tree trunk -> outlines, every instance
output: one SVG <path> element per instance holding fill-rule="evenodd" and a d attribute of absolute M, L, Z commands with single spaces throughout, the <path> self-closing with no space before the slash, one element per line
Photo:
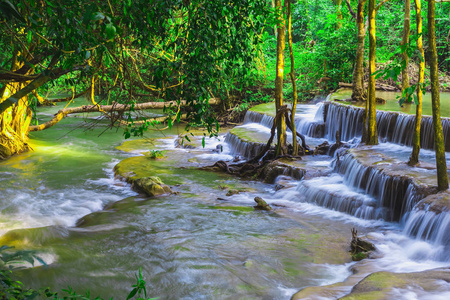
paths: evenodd
<path fill-rule="evenodd" d="M 409 80 L 408 70 L 409 66 L 409 56 L 408 56 L 406 48 L 409 42 L 410 26 L 410 1 L 412 0 L 405 0 L 404 26 L 403 29 L 403 36 L 402 40 L 401 45 L 405 47 L 404 51 L 402 53 L 402 58 L 406 67 L 402 69 L 402 92 L 404 93 L 406 89 L 410 87 Z M 404 95 L 407 97 L 410 95 Z"/>
<path fill-rule="evenodd" d="M 375 0 L 369 0 L 369 67 L 370 73 L 368 91 L 368 118 L 367 135 L 367 139 L 366 144 L 370 145 L 374 145 L 378 144 L 377 132 L 376 119 L 376 108 L 375 85 L 375 77 L 373 74 L 375 71 L 375 60 L 376 40 L 375 17 Z"/>
<path fill-rule="evenodd" d="M 27 138 L 28 127 L 31 121 L 32 113 L 28 106 L 28 96 L 25 95 L 17 99 L 15 105 L 8 105 L 8 107 L 0 112 L 0 160 L 8 157 L 12 155 L 27 151 L 31 149 L 27 143 L 26 144 Z M 25 83 L 10 83 L 3 89 L 0 95 L 0 107 L 7 99 L 11 98 L 11 94 L 15 94 L 25 86 Z M 20 60 L 20 52 L 16 51 L 13 57 L 11 72 L 20 68 L 23 64 Z"/>
<path fill-rule="evenodd" d="M 276 111 L 278 112 L 283 105 L 283 90 L 284 58 L 285 42 L 286 28 L 281 6 L 281 0 L 276 0 L 275 2 L 277 10 L 280 16 L 280 23 L 277 27 L 277 58 L 276 67 L 275 92 L 275 97 Z M 277 148 L 276 155 L 283 155 L 287 154 L 286 137 L 286 130 L 285 119 L 284 115 L 282 115 L 277 125 Z"/>
<path fill-rule="evenodd" d="M 431 86 L 432 104 L 435 151 L 437 172 L 438 190 L 442 191 L 448 189 L 449 185 L 448 180 L 447 169 L 445 157 L 445 147 L 440 112 L 440 100 L 438 74 L 438 66 L 435 31 L 435 0 L 428 0 L 428 31 L 429 39 L 430 75 Z"/>
<path fill-rule="evenodd" d="M 364 45 L 365 39 L 364 16 L 364 6 L 367 0 L 359 0 L 358 3 L 356 19 L 357 31 L 357 46 L 355 64 L 353 72 L 353 84 L 352 99 L 356 101 L 365 101 L 364 82 L 364 70 L 363 66 L 364 58 Z"/>
<path fill-rule="evenodd" d="M 419 79 L 416 90 L 417 96 L 416 115 L 414 132 L 413 137 L 413 148 L 408 164 L 412 166 L 418 163 L 419 159 L 420 145 L 420 131 L 421 127 L 422 105 L 422 99 L 423 93 L 422 93 L 424 78 L 424 74 L 425 66 L 423 45 L 422 30 L 421 4 L 421 0 L 415 0 L 416 8 L 416 17 L 417 33 L 419 36 L 417 42 L 417 46 L 419 51 L 421 55 L 419 67 Z"/>
<path fill-rule="evenodd" d="M 294 156 L 298 155 L 298 147 L 296 131 L 295 122 L 295 117 L 297 102 L 298 101 L 297 94 L 297 89 L 294 72 L 295 71 L 293 50 L 292 39 L 292 33 L 291 10 L 291 0 L 287 0 L 288 10 L 287 8 L 288 20 L 288 35 L 289 49 L 291 66 L 290 75 L 293 87 L 293 98 L 291 118 L 292 135 L 293 151 Z"/>
<path fill-rule="evenodd" d="M 342 22 L 343 18 L 342 9 L 341 11 L 342 0 L 334 0 L 334 4 L 337 6 L 336 11 L 337 9 L 336 13 L 337 17 L 336 30 L 339 30 L 342 26 Z"/>

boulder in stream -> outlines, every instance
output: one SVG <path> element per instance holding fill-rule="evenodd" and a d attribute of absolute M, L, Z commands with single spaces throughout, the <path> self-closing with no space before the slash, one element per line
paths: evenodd
<path fill-rule="evenodd" d="M 272 207 L 268 204 L 260 197 L 255 197 L 254 200 L 257 204 L 257 205 L 253 207 L 256 209 L 262 210 L 266 210 L 268 211 L 272 210 Z"/>
<path fill-rule="evenodd" d="M 143 193 L 144 193 L 149 196 L 156 196 L 164 194 L 171 193 L 171 188 L 164 184 L 163 183 L 159 177 L 153 176 L 149 176 L 151 177 L 146 177 L 140 178 L 133 180 L 132 184 L 132 188 L 137 191 Z"/>

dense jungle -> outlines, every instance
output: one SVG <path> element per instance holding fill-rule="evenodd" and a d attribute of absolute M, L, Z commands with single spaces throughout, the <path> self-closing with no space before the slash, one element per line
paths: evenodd
<path fill-rule="evenodd" d="M 0 0 L 0 299 L 411 299 L 438 300 L 450 299 L 450 202 L 448 157 L 450 150 L 450 0 L 215 0 Z"/>

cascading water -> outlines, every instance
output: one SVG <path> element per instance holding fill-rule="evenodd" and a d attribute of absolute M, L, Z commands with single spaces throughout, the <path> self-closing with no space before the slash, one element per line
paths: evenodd
<path fill-rule="evenodd" d="M 334 103 L 335 102 L 329 102 L 325 104 L 325 137 L 331 141 L 335 141 L 335 133 L 339 129 L 342 141 L 348 141 L 356 137 L 360 137 L 362 133 L 362 129 L 364 109 L 357 107 Z M 415 116 L 395 112 L 377 111 L 377 127 L 379 140 L 383 142 L 389 142 L 402 145 L 411 146 L 415 123 Z M 434 149 L 434 141 L 433 134 L 432 117 L 428 116 L 423 116 L 421 122 L 421 147 L 424 149 Z M 446 145 L 446 151 L 450 151 L 450 119 L 446 118 L 442 118 L 442 124 L 444 133 L 444 137 Z"/>
<path fill-rule="evenodd" d="M 252 145 L 235 135 L 226 136 L 227 144 L 218 147 L 220 142 L 207 140 L 205 148 L 181 149 L 173 146 L 178 132 L 174 130 L 169 138 L 152 139 L 131 154 L 126 154 L 113 148 L 123 140 L 116 135 L 97 138 L 94 132 L 91 142 L 82 132 L 79 138 L 57 140 L 62 131 L 72 129 L 79 120 L 62 120 L 60 127 L 49 129 L 50 134 L 36 133 L 35 138 L 45 138 L 55 143 L 50 152 L 39 144 L 35 152 L 3 163 L 0 178 L 5 192 L 0 199 L 3 240 L 30 247 L 36 247 L 55 256 L 49 268 L 33 268 L 22 271 L 23 281 L 36 287 L 52 285 L 56 290 L 70 284 L 79 290 L 90 288 L 92 294 L 111 296 L 126 295 L 134 273 L 141 266 L 151 291 L 151 296 L 178 299 L 204 299 L 255 298 L 288 299 L 301 288 L 342 282 L 348 277 L 357 276 L 357 281 L 340 287 L 339 296 L 329 298 L 336 299 L 350 292 L 353 286 L 367 274 L 382 270 L 410 272 L 448 266 L 449 219 L 447 212 L 439 213 L 420 209 L 415 205 L 421 196 L 409 180 L 394 180 L 386 174 L 364 167 L 349 156 L 341 156 L 336 164 L 329 164 L 332 158 L 325 156 L 308 157 L 296 163 L 323 170 L 300 181 L 284 178 L 279 191 L 275 186 L 252 181 L 241 181 L 223 174 L 196 170 L 200 166 L 209 165 L 218 160 L 230 160 L 237 154 L 252 156 L 259 143 Z M 159 198 L 139 197 L 124 183 L 114 179 L 111 169 L 117 160 L 150 150 L 165 151 L 165 159 L 152 161 L 151 170 L 178 193 Z M 353 267 L 347 252 L 350 230 L 355 225 L 362 234 L 375 231 L 369 235 L 377 246 L 377 256 Z M 297 119 L 299 130 L 306 135 L 314 135 L 313 124 L 320 124 L 329 110 L 322 105 L 303 109 L 305 121 Z M 270 127 L 262 114 L 249 113 L 246 118 L 247 126 L 256 134 L 267 135 Z M 253 211 L 254 196 L 260 196 L 275 208 L 273 212 Z M 12 203 L 8 202 L 14 190 L 19 197 Z M 369 272 L 352 275 L 352 271 L 362 268 Z M 397 221 L 402 217 L 402 223 L 390 223 L 382 220 Z M 201 145 L 201 137 L 192 144 Z M 325 127 L 324 133 L 335 135 Z M 26 221 L 30 216 L 34 223 Z M 407 236 L 418 237 L 414 241 Z"/>

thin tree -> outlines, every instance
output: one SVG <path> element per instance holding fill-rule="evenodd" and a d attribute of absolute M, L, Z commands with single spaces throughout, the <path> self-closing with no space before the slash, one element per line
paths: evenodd
<path fill-rule="evenodd" d="M 290 58 L 291 65 L 290 76 L 293 88 L 293 98 L 291 118 L 292 135 L 293 149 L 293 154 L 294 156 L 298 154 L 298 145 L 296 136 L 295 119 L 296 108 L 298 99 L 297 94 L 297 89 L 294 72 L 294 64 L 295 64 L 294 60 L 292 40 L 292 36 L 291 5 L 292 0 L 287 0 L 287 4 L 288 26 L 288 39 Z"/>
<path fill-rule="evenodd" d="M 367 0 L 359 0 L 357 7 L 356 19 L 357 29 L 357 44 L 356 57 L 355 64 L 353 72 L 353 86 L 352 99 L 359 101 L 364 100 L 364 70 L 363 66 L 364 58 L 364 44 L 365 38 L 364 13 L 364 6 Z"/>
<path fill-rule="evenodd" d="M 365 101 L 367 96 L 364 87 L 364 50 L 365 38 L 368 24 L 364 22 L 364 6 L 367 0 L 358 0 L 357 9 L 356 14 L 352 9 L 349 0 L 345 0 L 350 13 L 356 21 L 357 31 L 357 46 L 356 53 L 355 64 L 353 72 L 352 93 L 352 99 L 355 101 Z M 384 0 L 376 6 L 375 11 L 376 12 L 389 0 Z M 364 124 L 368 120 L 364 119 Z M 364 115 L 365 119 L 368 116 Z"/>
<path fill-rule="evenodd" d="M 440 112 L 440 100 L 438 76 L 438 65 L 435 30 L 435 0 L 428 0 L 428 12 L 427 16 L 428 20 L 429 50 L 430 79 L 431 83 L 432 107 L 434 135 L 434 141 L 436 161 L 437 172 L 438 190 L 442 191 L 448 189 L 449 187 L 445 154 L 445 147 Z"/>
<path fill-rule="evenodd" d="M 369 0 L 369 71 L 370 73 L 368 89 L 368 99 L 366 103 L 366 110 L 368 113 L 367 131 L 367 135 L 366 144 L 370 145 L 374 145 L 378 144 L 376 117 L 375 80 L 375 62 L 376 40 L 375 15 L 376 14 L 375 7 L 375 0 Z"/>
<path fill-rule="evenodd" d="M 417 47 L 420 53 L 419 73 L 419 77 L 416 89 L 417 96 L 415 124 L 412 144 L 413 148 L 408 164 L 413 165 L 417 164 L 419 160 L 420 144 L 421 121 L 422 113 L 422 102 L 424 75 L 425 66 L 423 45 L 422 28 L 421 5 L 421 0 L 415 0 L 417 35 L 418 33 Z"/>
<path fill-rule="evenodd" d="M 282 10 L 281 0 L 276 0 L 275 3 L 276 11 L 278 15 L 279 22 L 277 26 L 277 57 L 276 68 L 275 91 L 275 102 L 276 108 L 277 114 L 283 105 L 283 88 L 284 66 L 284 58 L 285 42 L 286 30 L 285 21 Z M 287 154 L 286 137 L 286 127 L 284 114 L 279 114 L 279 119 L 277 122 L 277 146 L 276 155 L 282 155 Z"/>
<path fill-rule="evenodd" d="M 402 55 L 403 65 L 404 63 L 402 70 L 402 92 L 405 93 L 406 89 L 410 87 L 409 80 L 408 70 L 409 68 L 409 57 L 407 51 L 407 47 L 409 43 L 410 27 L 410 10 L 411 0 L 405 0 L 405 7 L 404 20 L 403 35 L 401 44 L 403 48 Z M 407 97 L 410 95 L 405 95 L 403 96 Z"/>

